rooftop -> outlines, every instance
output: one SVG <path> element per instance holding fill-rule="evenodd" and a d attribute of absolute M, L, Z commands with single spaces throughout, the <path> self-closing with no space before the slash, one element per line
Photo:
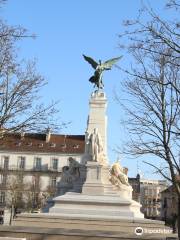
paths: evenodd
<path fill-rule="evenodd" d="M 17 133 L 15 134 L 8 134 L 1 139 L 0 140 L 0 151 L 22 152 L 42 152 L 46 153 L 50 152 L 59 153 L 82 154 L 84 153 L 85 141 L 85 136 L 83 135 L 67 135 L 51 134 L 49 139 L 47 142 L 46 134 L 32 133 L 26 133 L 22 135 Z"/>

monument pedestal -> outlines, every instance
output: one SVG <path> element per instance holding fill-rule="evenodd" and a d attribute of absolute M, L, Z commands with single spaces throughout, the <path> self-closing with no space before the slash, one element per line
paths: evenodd
<path fill-rule="evenodd" d="M 82 187 L 82 193 L 72 192 L 68 192 L 62 196 L 59 196 L 53 199 L 55 203 L 53 207 L 49 209 L 49 214 L 57 214 L 64 217 L 73 217 L 75 216 L 81 219 L 85 218 L 83 217 L 94 219 L 92 218 L 101 219 L 122 219 L 122 217 L 137 218 L 142 218 L 144 217 L 140 210 L 140 204 L 136 202 L 124 195 L 124 192 L 119 192 L 115 190 L 113 185 L 109 182 L 109 168 L 106 164 L 105 166 L 93 161 L 88 161 L 86 165 L 87 176 L 85 182 Z M 131 187 L 129 187 L 129 191 L 133 191 Z"/>
<path fill-rule="evenodd" d="M 107 189 L 112 189 L 112 186 L 109 181 L 109 167 L 107 166 L 102 165 L 92 161 L 88 161 L 86 165 L 86 168 L 87 174 L 85 183 L 83 184 L 82 191 L 83 194 L 92 195 L 103 195 L 109 190 Z"/>
<path fill-rule="evenodd" d="M 117 194 L 121 197 L 130 198 L 131 200 L 132 196 L 132 187 L 130 186 L 126 186 L 122 184 L 120 189 L 112 185 L 110 181 L 109 182 L 110 174 L 110 168 L 107 164 L 105 165 L 100 164 L 96 162 L 90 161 L 88 161 L 86 165 L 86 172 L 87 170 L 86 176 L 86 180 L 82 187 L 82 193 L 85 194 L 99 195 L 112 194 L 112 195 Z"/>

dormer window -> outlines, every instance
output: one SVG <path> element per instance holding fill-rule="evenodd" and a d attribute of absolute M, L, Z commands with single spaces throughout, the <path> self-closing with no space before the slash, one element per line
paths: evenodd
<path fill-rule="evenodd" d="M 78 146 L 80 145 L 77 144 L 73 145 L 74 150 L 75 149 L 78 149 L 80 147 Z"/>
<path fill-rule="evenodd" d="M 66 144 L 61 144 L 61 148 L 66 148 Z"/>
<path fill-rule="evenodd" d="M 43 143 L 39 143 L 38 146 L 40 148 L 44 147 L 43 146 Z"/>
<path fill-rule="evenodd" d="M 28 146 L 32 146 L 32 142 L 28 142 L 27 145 Z"/>
<path fill-rule="evenodd" d="M 50 147 L 56 147 L 56 144 L 54 143 L 50 143 Z"/>
<path fill-rule="evenodd" d="M 16 142 L 15 145 L 17 146 L 21 146 L 21 142 Z"/>

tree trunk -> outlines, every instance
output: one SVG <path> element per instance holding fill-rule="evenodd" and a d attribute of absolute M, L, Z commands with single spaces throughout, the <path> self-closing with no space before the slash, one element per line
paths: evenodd
<path fill-rule="evenodd" d="M 178 235 L 178 239 L 180 240 L 180 197 L 178 197 L 178 212 L 177 221 Z"/>
<path fill-rule="evenodd" d="M 9 225 L 13 224 L 12 223 L 13 213 L 14 207 L 12 203 L 10 213 L 10 218 Z"/>

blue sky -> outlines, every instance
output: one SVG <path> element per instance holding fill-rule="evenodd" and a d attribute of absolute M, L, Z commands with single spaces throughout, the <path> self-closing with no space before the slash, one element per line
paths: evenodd
<path fill-rule="evenodd" d="M 36 33 L 36 40 L 26 39 L 20 42 L 20 57 L 28 59 L 36 58 L 38 71 L 47 79 L 48 85 L 41 91 L 42 101 L 49 102 L 52 100 L 60 100 L 60 113 L 59 118 L 65 121 L 71 121 L 70 126 L 61 133 L 69 134 L 84 134 L 87 118 L 89 108 L 88 103 L 90 95 L 93 90 L 93 86 L 87 81 L 93 72 L 90 66 L 83 59 L 82 54 L 90 56 L 96 59 L 106 60 L 112 57 L 116 57 L 122 55 L 121 51 L 118 47 L 119 40 L 118 34 L 124 31 L 122 24 L 123 20 L 136 17 L 141 4 L 140 0 L 55 0 L 48 1 L 42 0 L 9 0 L 0 11 L 1 16 L 10 24 L 15 25 L 20 25 L 28 29 L 30 33 Z M 120 89 L 120 82 L 126 77 L 117 69 L 113 67 L 113 70 L 105 73 L 104 78 L 105 90 L 108 100 L 108 150 L 110 163 L 114 162 L 118 156 L 113 150 L 117 145 L 121 146 L 126 137 L 125 131 L 120 124 L 120 119 L 124 113 L 114 99 L 114 90 Z M 137 173 L 137 161 L 124 156 L 122 162 L 123 165 L 129 167 L 129 176 L 135 176 Z M 150 3 L 162 16 L 166 13 L 162 10 L 165 4 L 165 0 L 151 0 Z M 139 162 L 140 168 L 146 177 L 151 177 L 152 169 L 147 170 L 148 167 Z M 131 59 L 128 55 L 123 55 L 123 58 L 119 63 L 125 66 L 130 65 Z"/>

